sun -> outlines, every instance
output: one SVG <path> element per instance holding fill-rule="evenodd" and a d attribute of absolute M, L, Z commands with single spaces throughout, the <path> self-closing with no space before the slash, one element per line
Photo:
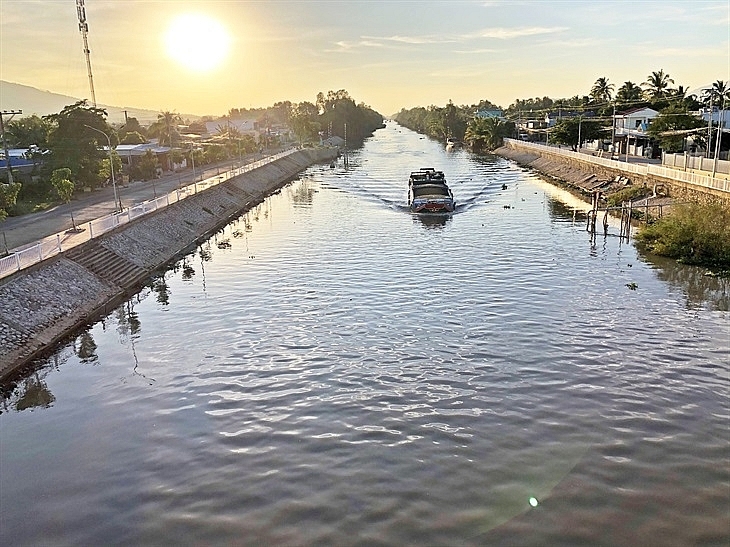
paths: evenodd
<path fill-rule="evenodd" d="M 217 20 L 205 15 L 189 13 L 176 17 L 171 23 L 164 38 L 167 54 L 178 63 L 191 70 L 199 72 L 211 71 L 219 66 L 228 55 L 231 43 L 230 35 L 224 26 Z"/>

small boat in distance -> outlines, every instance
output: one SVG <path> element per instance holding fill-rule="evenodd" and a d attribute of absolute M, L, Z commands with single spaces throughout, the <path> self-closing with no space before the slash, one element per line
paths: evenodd
<path fill-rule="evenodd" d="M 446 182 L 443 171 L 437 171 L 433 168 L 422 168 L 417 171 L 412 172 L 409 179 L 409 195 L 408 200 L 410 210 L 415 213 L 450 213 L 454 211 L 455 205 L 453 195 Z"/>

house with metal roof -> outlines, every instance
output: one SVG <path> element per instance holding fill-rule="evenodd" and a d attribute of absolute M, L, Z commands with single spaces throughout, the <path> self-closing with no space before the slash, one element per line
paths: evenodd
<path fill-rule="evenodd" d="M 37 147 L 33 146 L 29 148 L 15 149 L 8 149 L 9 162 L 12 169 L 13 178 L 16 182 L 17 180 L 28 181 L 38 174 L 37 169 L 43 162 L 42 156 L 48 153 L 48 151 L 40 151 Z M 8 159 L 5 155 L 5 151 L 0 147 L 0 177 L 4 180 L 8 180 L 7 171 Z"/>
<path fill-rule="evenodd" d="M 475 117 L 480 118 L 494 118 L 503 119 L 503 111 L 498 109 L 484 109 L 475 111 Z"/>
<path fill-rule="evenodd" d="M 155 141 L 147 143 L 127 145 L 123 144 L 118 145 L 114 150 L 119 156 L 123 164 L 129 169 L 138 166 L 142 157 L 146 155 L 148 151 L 155 155 L 162 170 L 174 170 L 185 167 L 185 163 L 179 164 L 174 164 L 171 155 L 172 148 L 165 146 L 161 146 Z"/>

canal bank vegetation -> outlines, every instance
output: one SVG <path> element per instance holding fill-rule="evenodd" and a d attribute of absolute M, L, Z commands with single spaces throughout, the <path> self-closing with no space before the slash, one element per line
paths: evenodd
<path fill-rule="evenodd" d="M 358 146 L 377 129 L 383 126 L 383 116 L 363 103 L 356 103 L 346 90 L 319 92 L 315 102 L 280 101 L 263 108 L 232 108 L 222 117 L 207 116 L 193 121 L 171 111 L 160 112 L 156 120 L 145 126 L 132 116 L 122 124 L 109 123 L 106 109 L 90 106 L 85 100 L 66 106 L 58 113 L 40 117 L 35 114 L 8 121 L 4 136 L 8 148 L 24 153 L 12 161 L 12 185 L 6 169 L 0 169 L 0 223 L 8 216 L 17 216 L 42 210 L 63 200 L 51 182 L 54 171 L 69 168 L 74 194 L 89 192 L 114 183 L 112 170 L 117 182 L 154 180 L 162 174 L 240 159 L 245 155 L 275 151 L 293 144 L 319 144 L 328 137 L 339 137 L 350 147 Z M 141 146 L 133 153 L 129 150 L 123 159 L 117 152 L 118 145 Z"/>
<path fill-rule="evenodd" d="M 673 206 L 671 213 L 642 228 L 636 236 L 637 245 L 650 253 L 676 259 L 681 263 L 704 266 L 724 275 L 730 275 L 730 205 L 718 203 L 706 204 L 691 203 Z"/>
<path fill-rule="evenodd" d="M 434 105 L 401 110 L 393 118 L 403 126 L 443 142 L 449 139 L 461 141 L 475 151 L 490 151 L 498 147 L 502 138 L 510 137 L 531 141 L 570 146 L 575 151 L 585 143 L 617 140 L 612 127 L 628 113 L 647 108 L 655 111 L 648 125 L 639 128 L 649 143 L 646 148 L 656 157 L 660 150 L 667 152 L 727 150 L 730 139 L 725 133 L 709 129 L 718 127 L 717 116 L 708 126 L 708 113 L 730 100 L 730 85 L 719 79 L 695 94 L 689 93 L 687 86 L 677 85 L 667 72 L 661 69 L 649 74 L 644 82 L 638 83 L 626 81 L 618 87 L 605 77 L 599 77 L 587 93 L 565 98 L 553 99 L 547 96 L 515 100 L 506 110 L 485 98 L 476 104 L 457 106 L 450 101 L 444 107 Z M 508 126 L 497 124 L 487 125 L 479 120 L 484 118 L 495 118 Z"/>

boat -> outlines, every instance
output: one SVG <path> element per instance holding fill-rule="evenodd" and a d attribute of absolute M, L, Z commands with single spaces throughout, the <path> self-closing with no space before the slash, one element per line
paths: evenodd
<path fill-rule="evenodd" d="M 417 171 L 411 172 L 409 180 L 409 193 L 408 200 L 410 210 L 415 213 L 450 213 L 454 211 L 455 207 L 455 202 L 451 191 L 446 182 L 444 173 L 433 168 L 422 168 Z"/>

